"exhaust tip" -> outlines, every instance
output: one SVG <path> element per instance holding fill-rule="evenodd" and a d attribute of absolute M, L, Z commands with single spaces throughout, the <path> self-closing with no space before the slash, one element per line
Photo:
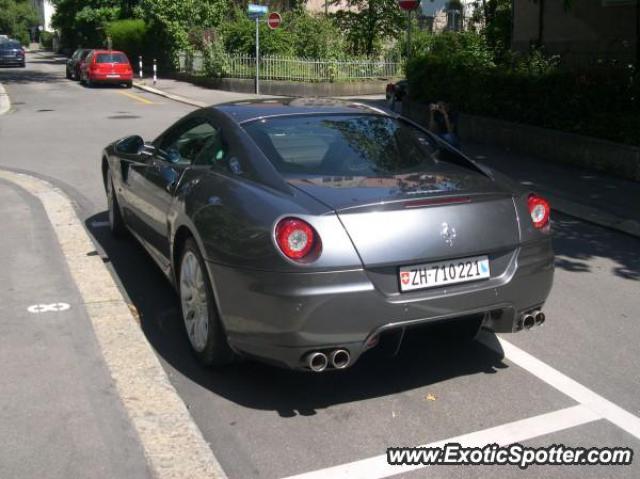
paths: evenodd
<path fill-rule="evenodd" d="M 306 359 L 307 365 L 312 371 L 317 372 L 321 372 L 325 370 L 328 365 L 328 359 L 325 353 L 319 352 L 315 352 L 309 354 Z"/>
<path fill-rule="evenodd" d="M 543 312 L 539 311 L 535 314 L 535 321 L 537 326 L 543 325 L 546 319 L 546 315 Z"/>
<path fill-rule="evenodd" d="M 536 322 L 534 316 L 530 314 L 528 314 L 524 316 L 523 321 L 523 325 L 524 329 L 529 330 L 535 326 Z"/>
<path fill-rule="evenodd" d="M 333 367 L 337 369 L 343 369 L 347 367 L 350 363 L 350 353 L 346 350 L 340 349 L 332 352 L 330 356 L 330 361 Z"/>

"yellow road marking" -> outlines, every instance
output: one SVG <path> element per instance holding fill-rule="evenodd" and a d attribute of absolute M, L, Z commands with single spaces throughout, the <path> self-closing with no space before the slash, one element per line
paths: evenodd
<path fill-rule="evenodd" d="M 147 99 L 137 95 L 130 93 L 121 91 L 117 93 L 119 93 L 123 95 L 128 97 L 145 104 L 155 104 L 155 103 Z"/>

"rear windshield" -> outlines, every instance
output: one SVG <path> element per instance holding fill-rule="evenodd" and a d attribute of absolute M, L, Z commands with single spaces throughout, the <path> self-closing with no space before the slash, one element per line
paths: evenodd
<path fill-rule="evenodd" d="M 21 49 L 21 45 L 19 42 L 13 41 L 10 41 L 6 42 L 0 42 L 0 48 L 3 49 Z"/>
<path fill-rule="evenodd" d="M 280 173 L 297 176 L 378 176 L 397 175 L 430 169 L 441 160 L 459 163 L 462 158 L 451 150 L 442 147 L 428 134 L 402 121 L 388 117 L 373 115 L 312 115 L 283 117 L 259 120 L 243 126 L 259 147 Z"/>
<path fill-rule="evenodd" d="M 124 54 L 120 53 L 99 53 L 96 59 L 96 63 L 128 63 L 128 59 Z"/>

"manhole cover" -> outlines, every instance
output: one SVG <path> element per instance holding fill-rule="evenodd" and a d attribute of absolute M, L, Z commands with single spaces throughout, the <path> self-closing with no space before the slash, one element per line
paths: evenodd
<path fill-rule="evenodd" d="M 39 112 L 52 112 L 56 110 L 51 109 L 40 109 L 36 111 Z"/>
<path fill-rule="evenodd" d="M 141 118 L 140 116 L 132 115 L 116 115 L 114 116 L 109 116 L 108 119 L 116 120 L 121 119 L 134 119 Z"/>

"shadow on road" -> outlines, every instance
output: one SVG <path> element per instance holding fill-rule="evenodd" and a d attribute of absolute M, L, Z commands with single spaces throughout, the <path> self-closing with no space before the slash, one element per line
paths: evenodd
<path fill-rule="evenodd" d="M 248 360 L 220 369 L 208 369 L 201 366 L 191 352 L 178 311 L 178 300 L 171 286 L 143 249 L 134 239 L 114 240 L 107 227 L 93 227 L 94 223 L 104 224 L 107 219 L 106 212 L 89 218 L 85 225 L 104 250 L 124 289 L 139 312 L 143 331 L 161 359 L 192 381 L 220 396 L 248 408 L 277 411 L 280 416 L 313 415 L 319 410 L 334 405 L 389 395 L 422 387 L 461 376 L 485 373 L 490 374 L 507 367 L 502 360 L 502 356 L 475 342 L 470 343 L 448 338 L 443 334 L 434 335 L 428 330 L 418 330 L 408 335 L 397 357 L 390 357 L 374 349 L 365 354 L 354 367 L 345 371 L 315 374 L 285 370 Z"/>
<path fill-rule="evenodd" d="M 68 81 L 64 76 L 64 69 L 60 73 L 54 72 L 47 72 L 31 70 L 27 67 L 26 69 L 20 68 L 2 67 L 4 68 L 0 68 L 0 82 L 6 85 L 10 85 L 14 84 L 19 85 L 23 85 L 31 83 L 52 83 Z"/>
<path fill-rule="evenodd" d="M 552 225 L 554 237 L 553 242 L 556 257 L 556 267 L 573 272 L 591 272 L 589 261 L 597 257 L 608 258 L 616 262 L 617 266 L 613 268 L 613 274 L 622 278 L 630 280 L 640 281 L 640 240 L 617 232 L 596 226 L 556 213 Z"/>

